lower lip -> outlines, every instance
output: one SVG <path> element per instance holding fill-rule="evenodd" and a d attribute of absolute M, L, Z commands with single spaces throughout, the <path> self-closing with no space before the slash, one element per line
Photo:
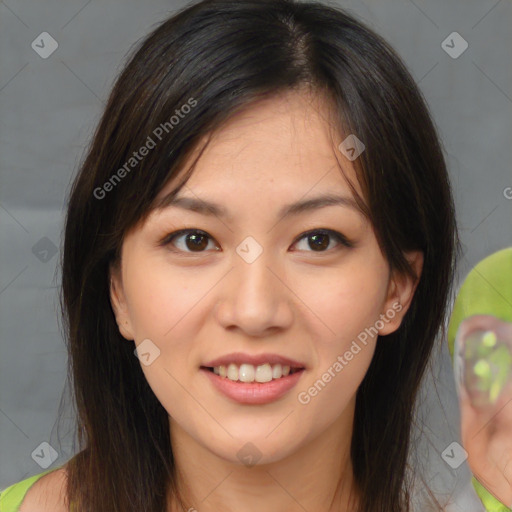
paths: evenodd
<path fill-rule="evenodd" d="M 296 385 L 303 373 L 304 369 L 280 378 L 264 383 L 252 382 L 254 383 L 245 383 L 231 380 L 226 377 L 221 377 L 208 369 L 200 368 L 201 372 L 205 373 L 215 387 L 222 393 L 229 398 L 239 403 L 256 405 L 269 403 L 278 399 L 283 396 Z"/>

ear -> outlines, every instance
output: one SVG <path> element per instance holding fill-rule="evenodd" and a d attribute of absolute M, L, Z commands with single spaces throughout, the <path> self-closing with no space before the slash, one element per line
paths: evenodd
<path fill-rule="evenodd" d="M 384 336 L 390 334 L 398 329 L 412 301 L 416 288 L 421 276 L 424 259 L 423 251 L 413 251 L 404 254 L 406 258 L 414 271 L 415 277 L 393 271 L 388 286 L 388 293 L 380 319 L 382 320 L 383 328 L 378 330 L 380 336 Z"/>
<path fill-rule="evenodd" d="M 110 300 L 119 330 L 123 337 L 128 340 L 134 340 L 132 324 L 131 324 L 124 292 L 121 273 L 119 265 L 111 265 L 109 270 L 110 286 Z"/>

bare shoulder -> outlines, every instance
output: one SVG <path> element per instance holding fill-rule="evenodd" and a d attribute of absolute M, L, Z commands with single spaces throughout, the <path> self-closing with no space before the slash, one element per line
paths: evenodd
<path fill-rule="evenodd" d="M 67 470 L 65 466 L 63 468 L 53 471 L 42 477 L 30 488 L 25 497 L 18 512 L 68 512 L 65 502 L 67 474 Z"/>

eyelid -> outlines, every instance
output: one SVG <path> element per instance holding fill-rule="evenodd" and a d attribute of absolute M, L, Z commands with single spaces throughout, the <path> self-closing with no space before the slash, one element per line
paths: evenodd
<path fill-rule="evenodd" d="M 300 234 L 295 240 L 292 245 L 296 244 L 296 243 L 309 235 L 316 234 L 324 234 L 329 235 L 333 238 L 337 240 L 342 246 L 349 248 L 353 248 L 356 244 L 350 240 L 343 234 L 335 230 L 324 228 L 314 228 Z M 328 251 L 318 251 L 317 254 L 327 253 L 335 249 L 332 249 Z M 309 252 L 315 253 L 315 251 L 306 251 Z"/>
<path fill-rule="evenodd" d="M 297 236 L 291 245 L 294 245 L 301 240 L 309 235 L 316 234 L 324 234 L 329 235 L 338 241 L 340 245 L 349 248 L 355 247 L 355 243 L 347 238 L 345 235 L 334 230 L 325 228 L 315 228 L 304 232 Z M 184 228 L 168 234 L 162 239 L 158 243 L 159 246 L 167 246 L 172 244 L 172 241 L 182 235 L 187 234 L 194 233 L 203 235 L 215 242 L 216 241 L 210 234 L 203 230 L 196 228 Z M 195 253 L 192 251 L 182 251 L 178 249 L 172 249 L 176 252 L 179 252 L 187 254 L 201 254 L 207 251 L 199 251 Z M 336 249 L 337 248 L 324 251 L 305 251 L 308 252 L 322 254 L 327 254 Z"/>
<path fill-rule="evenodd" d="M 185 228 L 166 234 L 158 243 L 159 246 L 166 246 L 171 244 L 172 240 L 182 235 L 187 234 L 191 234 L 193 233 L 203 235 L 207 237 L 211 240 L 216 241 L 210 234 L 203 230 L 196 228 Z M 184 252 L 183 250 L 179 252 Z M 193 253 L 190 251 L 191 255 Z"/>

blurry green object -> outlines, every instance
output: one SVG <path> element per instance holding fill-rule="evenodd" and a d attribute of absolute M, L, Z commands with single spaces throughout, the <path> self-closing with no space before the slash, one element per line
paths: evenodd
<path fill-rule="evenodd" d="M 512 248 L 506 248 L 487 257 L 476 265 L 470 272 L 464 281 L 456 298 L 448 327 L 448 345 L 453 362 L 456 337 L 461 323 L 467 318 L 478 315 L 488 315 L 505 322 L 512 322 Z M 491 402 L 496 400 L 510 373 L 511 355 L 505 344 L 500 343 L 499 337 L 493 329 L 474 330 L 466 340 L 465 357 L 465 370 L 471 369 L 475 379 L 474 384 L 476 389 L 487 395 L 482 400 L 489 398 Z M 508 512 L 512 510 L 500 502 L 492 495 L 473 476 L 472 483 L 487 512 Z M 458 375 L 459 379 L 472 377 Z"/>
<path fill-rule="evenodd" d="M 490 315 L 507 322 L 512 322 L 512 248 L 506 248 L 487 257 L 476 265 L 469 273 L 460 289 L 454 305 L 448 328 L 448 343 L 451 356 L 453 357 L 455 337 L 460 324 L 465 318 L 475 315 Z"/>
<path fill-rule="evenodd" d="M 512 325 L 488 315 L 476 315 L 464 320 L 464 324 L 458 330 L 455 342 L 454 357 L 455 374 L 458 379 L 457 385 L 464 384 L 473 405 L 481 408 L 494 405 L 512 373 L 512 352 L 509 346 L 512 342 Z"/>

